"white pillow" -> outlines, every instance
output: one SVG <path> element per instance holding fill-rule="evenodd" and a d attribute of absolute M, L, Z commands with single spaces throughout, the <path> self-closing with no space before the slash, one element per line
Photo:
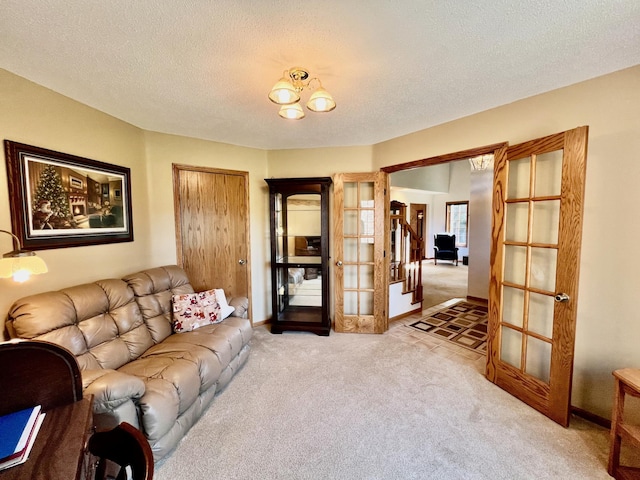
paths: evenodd
<path fill-rule="evenodd" d="M 214 289 L 213 291 L 215 292 L 216 298 L 220 306 L 221 312 L 221 319 L 225 319 L 235 311 L 235 307 L 230 306 L 228 303 L 223 289 Z"/>

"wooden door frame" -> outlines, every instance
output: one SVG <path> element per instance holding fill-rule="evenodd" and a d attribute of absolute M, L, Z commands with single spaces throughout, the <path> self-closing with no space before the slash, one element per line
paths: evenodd
<path fill-rule="evenodd" d="M 422 159 L 389 166 L 379 169 L 389 174 L 400 171 L 449 163 L 487 154 L 493 154 L 495 158 L 502 153 L 499 152 L 505 151 L 508 146 L 508 142 L 502 142 L 474 148 Z M 491 254 L 490 265 L 494 260 L 495 254 L 492 250 Z M 493 188 L 495 191 L 496 179 L 494 174 Z M 387 302 L 387 311 L 389 311 L 389 306 Z M 425 250 L 426 248 L 426 240 L 425 242 Z"/>
<path fill-rule="evenodd" d="M 486 154 L 495 154 L 501 147 L 508 145 L 508 141 L 484 146 L 456 152 L 403 163 L 380 168 L 380 170 L 388 173 L 392 173 L 404 170 L 408 170 L 416 168 L 430 166 L 457 161 Z"/>
<path fill-rule="evenodd" d="M 246 195 L 245 198 L 247 209 L 245 217 L 246 246 L 247 293 L 249 302 L 248 303 L 247 316 L 253 325 L 252 306 L 251 257 L 250 224 L 250 203 L 249 180 L 249 172 L 234 170 L 172 163 L 172 177 L 174 209 L 174 217 L 176 248 L 176 258 L 178 266 L 183 267 L 182 261 L 183 255 L 181 221 L 179 203 L 179 184 L 178 180 L 180 171 L 186 171 L 215 174 L 236 175 L 242 177 L 244 181 Z"/>

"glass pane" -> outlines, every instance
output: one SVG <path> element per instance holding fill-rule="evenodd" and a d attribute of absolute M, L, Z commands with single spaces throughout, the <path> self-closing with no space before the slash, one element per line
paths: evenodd
<path fill-rule="evenodd" d="M 360 207 L 367 207 L 372 208 L 374 205 L 374 182 L 360 182 Z"/>
<path fill-rule="evenodd" d="M 357 238 L 344 238 L 344 250 L 343 254 L 344 258 L 344 262 L 356 263 L 358 260 L 357 256 L 358 252 L 357 247 L 358 249 L 358 243 Z"/>
<path fill-rule="evenodd" d="M 529 198 L 530 174 L 530 157 L 520 159 L 507 162 L 509 171 L 508 176 L 508 186 L 507 197 L 508 199 L 521 198 Z"/>
<path fill-rule="evenodd" d="M 557 250 L 548 248 L 532 248 L 531 253 L 531 267 L 529 283 L 530 287 L 551 292 L 555 291 L 556 268 L 557 258 Z"/>
<path fill-rule="evenodd" d="M 533 205 L 533 213 L 532 242 L 557 245 L 558 241 L 560 206 L 560 200 L 536 202 Z"/>
<path fill-rule="evenodd" d="M 359 278 L 360 282 L 359 284 L 359 288 L 364 289 L 374 289 L 374 265 L 361 265 L 359 272 Z"/>
<path fill-rule="evenodd" d="M 320 194 L 296 194 L 288 197 L 287 202 L 287 234 L 291 236 L 321 236 L 321 219 Z"/>
<path fill-rule="evenodd" d="M 563 161 L 563 150 L 554 151 L 536 156 L 535 197 L 560 195 L 561 189 L 562 161 Z"/>
<path fill-rule="evenodd" d="M 524 291 L 510 287 L 503 287 L 503 322 L 521 327 L 523 326 L 524 310 Z"/>
<path fill-rule="evenodd" d="M 360 238 L 360 262 L 374 262 L 374 238 Z"/>
<path fill-rule="evenodd" d="M 527 201 L 526 203 L 509 203 L 506 207 L 506 236 L 505 240 L 516 242 L 527 242 L 528 236 L 528 215 L 529 205 Z"/>
<path fill-rule="evenodd" d="M 277 268 L 276 272 L 277 292 L 277 311 L 280 312 L 284 309 L 285 296 L 287 292 L 284 277 L 284 268 Z"/>
<path fill-rule="evenodd" d="M 548 384 L 550 377 L 551 349 L 551 344 L 532 337 L 527 337 L 528 341 L 526 359 L 526 367 L 525 372 L 530 375 Z"/>
<path fill-rule="evenodd" d="M 360 233 L 362 235 L 374 235 L 375 230 L 374 229 L 375 224 L 374 222 L 375 218 L 374 214 L 375 214 L 374 210 L 360 210 L 360 228 L 361 226 Z"/>
<path fill-rule="evenodd" d="M 552 338 L 554 313 L 554 297 L 550 296 L 533 293 L 530 293 L 529 302 L 528 330 L 536 333 L 550 339 Z"/>
<path fill-rule="evenodd" d="M 358 267 L 354 265 L 343 265 L 344 275 L 344 288 L 351 289 L 357 289 L 358 287 L 357 281 L 358 281 L 357 275 L 357 271 Z"/>
<path fill-rule="evenodd" d="M 468 202 L 462 202 L 460 203 L 447 203 L 446 231 L 455 235 L 456 235 L 456 246 L 467 246 L 467 232 L 468 227 L 467 223 L 468 217 Z"/>
<path fill-rule="evenodd" d="M 322 298 L 321 281 L 317 274 L 317 269 L 313 268 L 307 268 L 298 267 L 294 268 L 288 268 L 288 280 L 289 306 L 322 306 Z"/>
<path fill-rule="evenodd" d="M 505 326 L 501 326 L 501 355 L 500 360 L 517 368 L 521 368 L 522 333 Z"/>
<path fill-rule="evenodd" d="M 344 315 L 357 315 L 358 313 L 357 296 L 358 292 L 354 291 L 344 291 Z"/>
<path fill-rule="evenodd" d="M 360 292 L 360 310 L 359 315 L 373 315 L 373 308 L 374 304 L 373 302 L 374 296 L 373 292 Z"/>
<path fill-rule="evenodd" d="M 284 254 L 283 249 L 283 237 L 279 235 L 276 239 L 276 261 L 282 261 L 282 258 Z"/>
<path fill-rule="evenodd" d="M 344 211 L 344 235 L 357 235 L 358 231 L 358 210 L 353 210 L 351 211 Z"/>
<path fill-rule="evenodd" d="M 506 245 L 505 250 L 504 281 L 515 284 L 525 286 L 526 261 L 526 247 Z"/>
<path fill-rule="evenodd" d="M 358 206 L 357 189 L 357 183 L 353 182 L 344 182 L 344 208 L 355 208 Z"/>

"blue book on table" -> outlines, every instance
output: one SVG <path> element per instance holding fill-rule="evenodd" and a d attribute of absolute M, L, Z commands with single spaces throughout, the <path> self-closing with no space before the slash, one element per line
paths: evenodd
<path fill-rule="evenodd" d="M 0 461 L 6 460 L 14 456 L 18 456 L 24 451 L 27 446 L 28 441 L 41 409 L 40 405 L 2 416 L 0 416 Z"/>

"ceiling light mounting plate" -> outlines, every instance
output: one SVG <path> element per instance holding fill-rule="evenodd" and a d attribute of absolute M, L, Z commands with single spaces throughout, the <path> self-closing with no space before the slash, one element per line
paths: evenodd
<path fill-rule="evenodd" d="M 309 74 L 308 70 L 302 67 L 294 67 L 289 70 L 289 75 L 292 79 L 295 82 L 299 82 L 307 80 L 309 76 Z"/>

